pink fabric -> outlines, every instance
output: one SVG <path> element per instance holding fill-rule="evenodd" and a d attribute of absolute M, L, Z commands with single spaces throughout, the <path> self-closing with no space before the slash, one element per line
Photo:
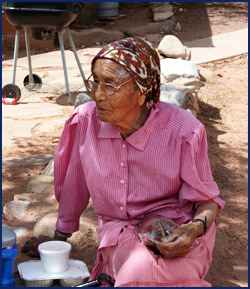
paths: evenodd
<path fill-rule="evenodd" d="M 79 230 L 79 219 L 91 196 L 99 221 L 98 226 L 99 250 L 109 248 L 117 244 L 121 231 L 126 226 L 134 225 L 146 215 L 162 215 L 172 219 L 180 225 L 191 220 L 198 205 L 209 201 L 215 201 L 222 210 L 226 203 L 218 197 L 219 190 L 212 176 L 207 155 L 207 142 L 205 128 L 193 115 L 184 110 L 166 103 L 161 103 L 152 110 L 144 125 L 124 141 L 118 130 L 112 124 L 101 122 L 98 118 L 95 103 L 89 102 L 83 105 L 78 106 L 66 124 L 56 152 L 54 173 L 56 198 L 59 202 L 59 212 L 56 226 L 59 231 L 67 233 Z M 192 263 L 191 259 L 187 259 Z"/>
<path fill-rule="evenodd" d="M 214 246 L 216 229 L 215 221 L 209 228 L 207 232 L 204 236 L 197 238 L 193 244 L 189 254 L 185 257 L 168 259 L 154 253 L 143 244 L 135 233 L 133 226 L 128 226 L 121 232 L 116 246 L 104 248 L 98 251 L 98 255 L 96 263 L 92 271 L 90 280 L 95 279 L 100 273 L 104 272 L 111 276 L 115 281 L 115 287 L 211 287 L 211 284 L 203 280 L 211 264 L 212 258 L 212 250 Z"/>
<path fill-rule="evenodd" d="M 188 112 L 184 110 L 166 103 L 160 103 L 156 108 L 152 108 L 150 115 L 143 127 L 142 127 L 124 141 L 119 132 L 112 124 L 102 122 L 98 119 L 95 102 L 89 102 L 78 107 L 67 122 L 60 140 L 55 157 L 55 194 L 59 204 L 59 212 L 57 224 L 57 230 L 67 233 L 77 231 L 79 227 L 79 217 L 86 207 L 91 196 L 96 212 L 99 217 L 99 234 L 101 247 L 115 244 L 122 226 L 140 219 L 145 215 L 158 214 L 171 218 L 179 224 L 184 223 L 192 219 L 194 212 L 194 206 L 211 200 L 219 204 L 220 208 L 224 207 L 225 202 L 218 197 L 219 190 L 211 174 L 207 153 L 207 144 L 205 128 L 197 119 Z"/>

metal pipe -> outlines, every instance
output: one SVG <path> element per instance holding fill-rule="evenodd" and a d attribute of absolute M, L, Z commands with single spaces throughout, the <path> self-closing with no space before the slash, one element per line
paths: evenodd
<path fill-rule="evenodd" d="M 65 56 L 64 49 L 63 39 L 62 32 L 60 31 L 58 31 L 58 35 L 59 41 L 61 52 L 62 59 L 64 72 L 65 82 L 67 92 L 68 96 L 68 104 L 71 104 L 71 96 L 69 86 L 67 71 Z"/>
<path fill-rule="evenodd" d="M 15 27 L 16 29 L 15 39 L 14 52 L 14 56 L 13 69 L 12 80 L 12 84 L 15 84 L 16 71 L 17 61 L 18 56 L 19 42 L 19 34 L 20 36 L 19 29 L 20 31 L 21 27 Z"/>
<path fill-rule="evenodd" d="M 86 80 L 83 70 L 81 66 L 81 64 L 78 56 L 76 50 L 71 34 L 69 28 L 67 27 L 66 29 L 69 41 L 75 57 L 77 63 L 82 77 L 83 81 Z M 87 91 L 90 92 L 90 89 L 85 85 Z"/>
<path fill-rule="evenodd" d="M 30 44 L 28 32 L 27 27 L 24 27 L 25 31 L 25 37 L 26 49 L 28 61 L 29 71 L 29 84 L 34 84 L 34 80 L 32 72 L 31 58 L 30 49 Z"/>

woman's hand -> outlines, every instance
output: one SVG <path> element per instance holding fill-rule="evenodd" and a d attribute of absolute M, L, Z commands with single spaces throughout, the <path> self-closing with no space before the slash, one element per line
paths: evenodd
<path fill-rule="evenodd" d="M 184 224 L 176 228 L 172 232 L 172 234 L 162 239 L 162 243 L 156 244 L 158 249 L 162 255 L 167 258 L 180 257 L 186 256 L 190 251 L 192 245 L 198 236 L 205 232 L 204 231 L 203 222 L 194 222 L 192 223 Z M 219 208 L 217 204 L 213 202 L 210 202 L 199 205 L 193 218 L 198 219 L 207 220 L 207 227 L 209 227 L 216 217 Z"/>
<path fill-rule="evenodd" d="M 161 243 L 156 244 L 157 248 L 163 256 L 167 258 L 180 257 L 186 256 L 190 251 L 191 247 L 193 243 L 196 239 L 199 234 L 202 233 L 203 227 L 202 223 L 198 222 L 200 223 L 192 223 L 184 224 L 178 227 L 173 230 L 172 234 L 166 237 L 162 238 Z"/>

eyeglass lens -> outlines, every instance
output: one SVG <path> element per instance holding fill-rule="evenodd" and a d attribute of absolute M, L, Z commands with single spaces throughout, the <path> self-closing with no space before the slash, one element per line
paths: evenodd
<path fill-rule="evenodd" d="M 103 91 L 105 93 L 110 95 L 114 93 L 115 93 L 115 87 L 110 84 L 104 83 L 97 84 L 96 82 L 89 80 L 87 80 L 86 83 L 89 88 L 94 92 L 96 92 L 99 86 L 100 86 L 100 87 Z"/>

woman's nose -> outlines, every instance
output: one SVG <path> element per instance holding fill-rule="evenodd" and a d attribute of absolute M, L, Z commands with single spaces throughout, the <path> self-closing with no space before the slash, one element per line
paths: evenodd
<path fill-rule="evenodd" d="M 94 96 L 96 100 L 96 101 L 105 100 L 106 100 L 106 96 L 102 89 L 101 90 L 100 84 L 95 92 L 95 95 Z"/>

